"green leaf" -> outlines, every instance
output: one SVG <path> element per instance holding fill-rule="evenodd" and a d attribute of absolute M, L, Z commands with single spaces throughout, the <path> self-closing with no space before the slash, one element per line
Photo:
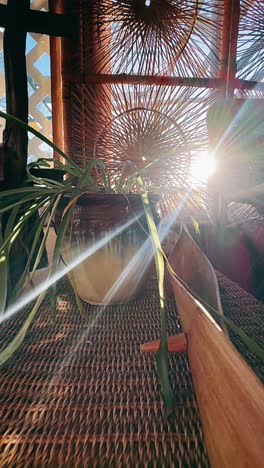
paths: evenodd
<path fill-rule="evenodd" d="M 100 170 L 101 173 L 104 190 L 107 192 L 111 192 L 111 189 L 110 178 L 105 166 L 104 162 L 101 160 L 94 160 L 96 161 L 96 165 Z"/>
<path fill-rule="evenodd" d="M 12 235 L 14 227 L 14 224 L 17 218 L 19 210 L 19 207 L 13 209 L 9 216 L 7 224 L 4 232 L 4 236 L 5 240 L 11 235 Z"/>
<path fill-rule="evenodd" d="M 53 206 L 51 210 L 49 220 L 46 227 L 46 231 L 45 233 L 39 249 L 31 274 L 31 278 L 32 278 L 42 257 L 45 248 L 48 235 L 51 224 L 52 224 L 54 215 L 62 197 L 62 194 L 60 194 L 55 201 Z"/>
<path fill-rule="evenodd" d="M 48 200 L 45 199 L 40 202 L 36 203 L 27 209 L 27 211 L 21 216 L 13 229 L 13 231 L 9 236 L 4 239 L 4 242 L 2 247 L 5 248 L 7 244 L 8 245 L 11 246 L 21 231 L 22 228 L 25 224 L 39 209 L 40 208 L 46 204 Z"/>
<path fill-rule="evenodd" d="M 7 121 L 15 124 L 19 127 L 31 133 L 37 137 L 42 141 L 44 142 L 53 149 L 61 156 L 73 166 L 78 170 L 80 170 L 79 169 L 78 165 L 59 148 L 56 145 L 43 135 L 32 127 L 27 124 L 21 120 L 9 114 L 2 111 L 0 111 L 0 117 L 1 117 Z"/>
<path fill-rule="evenodd" d="M 157 367 L 166 408 L 168 412 L 172 411 L 175 405 L 174 395 L 169 380 L 168 344 L 167 341 L 167 316 L 165 306 L 164 281 L 164 260 L 161 251 L 161 246 L 156 226 L 153 217 L 147 193 L 144 188 L 143 180 L 139 174 L 135 173 L 142 199 L 148 225 L 155 252 L 155 261 L 158 278 L 158 283 L 160 299 L 161 332 L 160 341 L 160 346 L 157 355 Z"/>
<path fill-rule="evenodd" d="M 11 358 L 12 356 L 22 343 L 26 334 L 26 333 L 30 326 L 43 301 L 46 294 L 46 290 L 45 289 L 40 295 L 37 301 L 25 322 L 24 323 L 20 330 L 14 338 L 0 353 L 0 366 L 1 366 Z"/>
<path fill-rule="evenodd" d="M 98 192 L 101 190 L 100 189 L 94 179 L 90 174 L 93 169 L 96 169 L 97 164 L 97 160 L 90 160 L 87 164 L 85 169 L 84 169 L 82 174 L 76 187 L 83 191 L 84 189 L 88 189 L 94 192 Z"/>
<path fill-rule="evenodd" d="M 0 279 L 1 277 L 0 284 L 0 315 L 3 315 L 5 309 L 7 297 L 8 279 L 8 255 L 6 249 L 2 249 L 3 241 L 2 228 L 2 224 L 0 221 Z"/>
<path fill-rule="evenodd" d="M 24 271 L 14 289 L 11 299 L 14 301 L 18 298 L 26 284 L 27 278 L 29 283 L 32 279 L 32 277 L 35 270 L 31 273 L 28 279 L 29 272 L 33 257 L 41 236 L 43 232 L 43 228 L 46 220 L 49 213 L 49 209 L 46 209 L 34 227 L 35 235 L 31 246 L 30 251 Z M 36 268 L 41 258 L 44 251 L 46 239 L 44 234 L 42 242 L 38 250 L 37 255 L 37 259 L 34 266 L 36 270 Z"/>
<path fill-rule="evenodd" d="M 62 252 L 66 233 L 71 219 L 73 215 L 76 203 L 78 199 L 82 194 L 79 194 L 74 197 L 65 208 L 61 221 L 58 227 L 56 232 L 57 236 L 54 248 L 54 251 L 52 261 L 52 265 L 50 273 L 51 277 L 57 273 Z M 51 292 L 50 296 L 51 302 L 51 319 L 53 322 L 55 318 L 56 308 L 56 283 L 54 283 L 51 288 Z"/>

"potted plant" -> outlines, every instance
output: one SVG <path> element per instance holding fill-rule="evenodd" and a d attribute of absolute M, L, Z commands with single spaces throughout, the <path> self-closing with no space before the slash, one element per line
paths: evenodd
<path fill-rule="evenodd" d="M 9 221 L 5 227 L 2 223 L 3 240 L 2 245 L 3 253 L 7 248 L 9 253 L 24 224 L 38 212 L 39 218 L 32 228 L 31 247 L 23 275 L 19 278 L 12 295 L 14 300 L 18 298 L 27 281 L 32 278 L 43 253 L 46 240 L 46 235 L 39 247 L 39 241 L 43 226 L 47 224 L 46 234 L 53 223 L 57 234 L 52 270 L 53 274 L 58 270 L 61 256 L 67 265 L 74 263 L 71 279 L 78 294 L 87 302 L 100 304 L 123 303 L 135 297 L 140 291 L 151 270 L 151 261 L 153 253 L 143 206 L 141 195 L 135 192 L 135 177 L 132 172 L 136 170 L 131 161 L 125 164 L 119 179 L 112 180 L 103 162 L 96 159 L 90 161 L 84 171 L 65 155 L 66 164 L 55 161 L 60 171 L 69 174 L 65 181 L 54 179 L 42 167 L 48 164 L 43 160 L 30 164 L 27 169 L 28 177 L 23 187 L 2 192 L 0 204 L 1 215 L 9 214 Z M 148 198 L 156 220 L 158 219 L 154 208 L 160 196 L 153 194 Z M 18 221 L 14 214 L 20 209 L 21 215 Z M 30 269 L 33 256 L 37 257 L 35 263 Z M 39 177 L 38 172 L 43 175 L 47 177 Z M 6 265 L 6 275 L 9 269 Z"/>
<path fill-rule="evenodd" d="M 9 212 L 9 219 L 1 233 L 0 249 L 1 253 L 1 295 L 2 321 L 21 308 L 25 302 L 17 301 L 26 282 L 31 280 L 44 251 L 49 229 L 52 225 L 54 218 L 57 229 L 57 236 L 48 280 L 31 298 L 37 299 L 28 317 L 18 333 L 0 354 L 0 365 L 7 361 L 19 347 L 46 294 L 47 289 L 51 286 L 53 303 L 50 316 L 55 317 L 56 281 L 67 273 L 74 289 L 78 306 L 82 313 L 82 305 L 79 294 L 86 300 L 93 302 L 109 303 L 109 293 L 119 302 L 118 294 L 113 282 L 93 301 L 92 295 L 94 286 L 90 289 L 88 298 L 84 297 L 82 285 L 78 292 L 76 283 L 81 284 L 78 277 L 80 261 L 84 261 L 99 252 L 102 257 L 100 250 L 108 248 L 112 255 L 123 246 L 126 251 L 132 244 L 137 253 L 127 259 L 120 275 L 120 269 L 115 277 L 127 277 L 133 271 L 131 290 L 124 300 L 129 300 L 140 291 L 141 283 L 135 287 L 134 275 L 138 274 L 136 269 L 143 259 L 145 266 L 150 264 L 153 253 L 151 242 L 154 246 L 155 260 L 159 286 L 161 317 L 161 336 L 157 356 L 157 365 L 166 406 L 171 409 L 174 400 L 168 377 L 168 350 L 164 287 L 164 255 L 161 246 L 151 207 L 157 202 L 157 198 L 150 197 L 145 189 L 141 174 L 146 172 L 151 163 L 138 172 L 132 162 L 127 162 L 119 178 L 111 181 L 111 177 L 102 161 L 96 159 L 90 160 L 85 169 L 81 168 L 58 148 L 37 132 L 22 122 L 4 113 L 0 114 L 7 119 L 11 119 L 38 136 L 65 158 L 66 164 L 56 160 L 57 167 L 67 172 L 68 177 L 62 181 L 31 175 L 32 165 L 28 169 L 28 178 L 23 187 L 2 192 L 0 198 L 0 216 Z M 10 252 L 24 224 L 30 222 L 36 213 L 40 213 L 38 220 L 32 227 L 32 242 L 25 269 L 11 295 L 7 294 L 9 283 L 9 260 Z M 99 261 L 97 257 L 87 276 L 92 276 Z M 86 220 L 92 228 L 88 236 L 90 246 L 87 242 Z M 133 242 L 137 229 L 140 234 L 135 246 Z M 45 222 L 46 230 L 43 238 L 39 241 Z M 109 258 L 98 267 L 102 270 L 109 260 Z M 121 214 L 112 209 L 113 204 L 117 206 Z M 120 239 L 116 244 L 110 244 L 114 238 Z M 115 258 L 121 257 L 119 251 Z"/>
<path fill-rule="evenodd" d="M 55 220 L 56 240 L 48 280 L 30 297 L 37 299 L 29 315 L 19 332 L 0 354 L 0 365 L 7 361 L 19 347 L 43 300 L 49 287 L 51 292 L 51 316 L 54 320 L 56 305 L 56 281 L 67 273 L 75 292 L 78 308 L 82 313 L 83 309 L 80 297 L 91 302 L 107 304 L 127 301 L 139 294 L 151 270 L 151 264 L 154 254 L 153 243 L 155 247 L 155 256 L 158 275 L 161 306 L 161 325 L 162 331 L 161 348 L 158 357 L 158 365 L 163 393 L 171 408 L 173 397 L 168 378 L 168 365 L 163 283 L 164 265 L 160 243 L 155 223 L 157 215 L 152 211 L 159 197 L 146 194 L 141 174 L 146 173 L 151 163 L 138 172 L 133 162 L 126 162 L 119 178 L 112 179 L 103 162 L 97 159 L 90 160 L 83 170 L 75 162 L 41 134 L 23 122 L 0 111 L 1 116 L 13 122 L 42 139 L 64 158 L 65 163 L 55 160 L 56 168 L 67 172 L 67 177 L 62 181 L 33 175 L 31 170 L 42 166 L 45 162 L 30 164 L 27 170 L 27 179 L 22 187 L 3 191 L 0 195 L 1 237 L 0 241 L 1 259 L 1 303 L 2 319 L 5 320 L 22 307 L 23 301 L 18 301 L 26 284 L 31 281 L 45 249 L 49 230 Z M 11 288 L 9 265 L 10 253 L 24 225 L 32 220 L 36 213 L 40 214 L 31 227 L 31 244 L 28 250 L 27 261 L 23 272 L 15 285 Z M 89 288 L 83 278 L 84 270 L 88 270 Z M 4 227 L 2 222 L 3 216 L 8 212 L 8 221 Z M 125 287 L 120 288 L 120 279 L 124 281 Z M 44 236 L 42 229 L 46 226 Z M 103 280 L 104 273 L 108 278 Z"/>

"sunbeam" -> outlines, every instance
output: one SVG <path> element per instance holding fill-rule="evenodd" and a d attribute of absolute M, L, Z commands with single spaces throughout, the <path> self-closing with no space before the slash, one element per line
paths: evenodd
<path fill-rule="evenodd" d="M 26 306 L 32 301 L 38 297 L 42 292 L 46 290 L 64 276 L 77 266 L 84 260 L 97 251 L 105 245 L 112 239 L 121 233 L 131 225 L 136 222 L 140 213 L 136 216 L 135 216 L 128 221 L 124 224 L 115 229 L 109 234 L 98 241 L 77 257 L 66 265 L 59 271 L 40 284 L 31 292 L 27 294 L 18 301 L 13 305 L 8 308 L 4 315 L 0 317 L 0 324 L 10 318 L 20 310 Z"/>

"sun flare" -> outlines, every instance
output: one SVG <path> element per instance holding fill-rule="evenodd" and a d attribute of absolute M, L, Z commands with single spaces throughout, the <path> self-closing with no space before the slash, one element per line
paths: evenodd
<path fill-rule="evenodd" d="M 214 174 L 217 168 L 217 162 L 213 155 L 207 152 L 202 152 L 194 158 L 191 165 L 190 174 L 190 180 L 192 184 L 206 183 L 210 177 Z"/>

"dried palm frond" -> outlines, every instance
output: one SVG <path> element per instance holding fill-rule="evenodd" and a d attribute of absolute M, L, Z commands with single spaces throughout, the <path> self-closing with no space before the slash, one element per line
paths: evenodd
<path fill-rule="evenodd" d="M 223 2 L 219 0 L 118 0 L 83 0 L 82 6 L 83 30 L 83 41 L 85 52 L 84 70 L 87 74 L 92 72 L 101 73 L 156 74 L 172 74 L 182 76 L 211 76 L 217 73 L 219 56 L 219 43 L 223 11 Z"/>
<path fill-rule="evenodd" d="M 264 69 L 263 65 L 264 61 L 264 4 L 263 0 L 241 0 L 241 10 L 238 41 L 237 58 L 237 75 L 239 78 L 259 81 L 263 80 L 264 74 Z"/>

